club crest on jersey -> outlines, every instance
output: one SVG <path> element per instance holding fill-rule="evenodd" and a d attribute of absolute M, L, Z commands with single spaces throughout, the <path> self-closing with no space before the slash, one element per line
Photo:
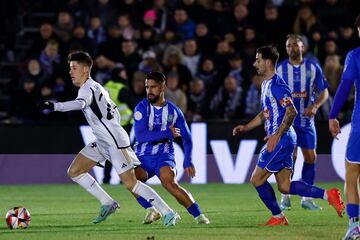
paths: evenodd
<path fill-rule="evenodd" d="M 134 119 L 138 121 L 142 119 L 142 113 L 140 111 L 136 111 L 134 114 Z"/>
<path fill-rule="evenodd" d="M 285 107 L 289 105 L 292 105 L 292 98 L 290 97 L 285 96 L 284 98 L 280 100 L 280 105 L 283 107 Z"/>
<path fill-rule="evenodd" d="M 174 115 L 170 114 L 168 116 L 168 122 L 173 122 Z"/>

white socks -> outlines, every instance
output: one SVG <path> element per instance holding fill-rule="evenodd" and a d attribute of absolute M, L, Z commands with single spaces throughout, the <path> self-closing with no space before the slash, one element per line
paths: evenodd
<path fill-rule="evenodd" d="M 162 215 L 163 216 L 173 211 L 157 193 L 150 187 L 139 181 L 137 181 L 137 182 L 132 190 L 132 192 L 142 197 L 146 200 L 158 210 Z"/>
<path fill-rule="evenodd" d="M 89 173 L 83 173 L 85 174 L 81 174 L 78 176 L 71 179 L 76 182 L 92 195 L 100 201 L 102 205 L 109 205 L 113 203 L 114 201 L 104 190 Z"/>

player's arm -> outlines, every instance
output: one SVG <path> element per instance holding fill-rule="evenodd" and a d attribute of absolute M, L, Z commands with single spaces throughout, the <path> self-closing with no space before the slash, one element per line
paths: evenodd
<path fill-rule="evenodd" d="M 318 109 L 325 103 L 329 96 L 328 88 L 328 84 L 326 80 L 320 67 L 320 66 L 317 65 L 316 68 L 316 78 L 315 80 L 316 88 L 320 93 L 318 97 L 314 103 L 312 105 L 305 109 L 304 114 L 304 116 L 312 117 L 316 115 Z"/>
<path fill-rule="evenodd" d="M 191 157 L 193 145 L 190 131 L 186 122 L 183 114 L 180 109 L 179 111 L 178 109 L 178 117 L 175 124 L 175 127 L 179 128 L 181 133 L 182 141 L 184 149 L 184 154 L 185 154 L 183 166 L 184 168 L 185 169 L 189 167 L 193 167 L 192 159 Z"/>
<path fill-rule="evenodd" d="M 329 131 L 335 139 L 340 132 L 340 127 L 339 123 L 336 118 L 341 109 L 348 98 L 350 92 L 354 83 L 355 79 L 359 77 L 358 74 L 358 70 L 355 63 L 356 59 L 353 55 L 353 52 L 349 52 L 345 60 L 345 65 L 344 70 L 341 81 L 336 92 L 334 100 L 333 105 L 329 114 Z"/>
<path fill-rule="evenodd" d="M 294 120 L 297 114 L 297 110 L 295 109 L 294 105 L 290 105 L 286 107 L 286 110 L 285 115 L 281 124 L 275 134 L 276 134 L 280 137 L 289 130 L 289 129 L 293 123 Z"/>
<path fill-rule="evenodd" d="M 134 116 L 134 127 L 136 140 L 140 143 L 147 142 L 157 142 L 171 140 L 173 139 L 173 133 L 171 129 L 169 128 L 164 129 L 166 130 L 160 131 L 151 131 L 148 129 L 148 125 L 147 110 L 146 106 L 142 106 L 145 105 L 141 103 L 136 106 Z"/>
<path fill-rule="evenodd" d="M 249 131 L 263 124 L 264 120 L 265 120 L 264 115 L 262 110 L 259 114 L 248 123 L 244 125 L 237 125 L 233 130 L 233 136 L 234 136 L 239 133 Z"/>

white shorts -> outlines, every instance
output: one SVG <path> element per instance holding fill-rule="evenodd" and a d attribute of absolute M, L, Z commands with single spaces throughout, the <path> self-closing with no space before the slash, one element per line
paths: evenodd
<path fill-rule="evenodd" d="M 128 170 L 132 169 L 141 164 L 132 148 L 130 147 L 118 149 L 114 146 L 109 147 L 109 149 L 106 149 L 95 142 L 91 142 L 80 151 L 81 154 L 92 160 L 96 162 L 101 163 L 107 160 L 111 162 L 114 168 L 119 175 Z"/>

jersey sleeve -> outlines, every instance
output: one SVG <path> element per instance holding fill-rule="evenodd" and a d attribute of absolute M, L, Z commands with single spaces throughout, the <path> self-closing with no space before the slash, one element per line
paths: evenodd
<path fill-rule="evenodd" d="M 173 135 L 171 129 L 167 128 L 163 131 L 150 131 L 148 128 L 147 107 L 143 102 L 141 102 L 135 107 L 134 116 L 134 127 L 136 140 L 140 143 L 149 142 L 157 142 L 162 141 L 171 140 L 173 139 Z"/>
<path fill-rule="evenodd" d="M 279 103 L 281 107 L 285 108 L 289 106 L 293 106 L 293 102 L 290 90 L 283 80 L 280 81 L 279 78 L 272 86 L 272 93 L 273 95 Z"/>
<path fill-rule="evenodd" d="M 83 87 L 85 88 L 80 88 L 78 92 L 78 96 L 77 96 L 76 100 L 82 101 L 84 104 L 82 108 L 85 108 L 86 106 L 90 106 L 92 102 L 93 97 L 93 93 L 90 88 Z"/>
<path fill-rule="evenodd" d="M 356 78 L 358 78 L 358 71 L 356 65 L 356 59 L 354 55 L 353 57 L 354 51 L 350 51 L 346 56 L 344 69 L 341 81 L 335 95 L 333 105 L 329 114 L 329 119 L 335 119 L 346 101 L 348 97 Z"/>
<path fill-rule="evenodd" d="M 328 82 L 327 82 L 325 77 L 321 68 L 318 64 L 315 64 L 316 71 L 315 74 L 315 82 L 316 90 L 319 92 L 321 92 L 328 88 Z"/>
<path fill-rule="evenodd" d="M 179 128 L 181 136 L 184 149 L 184 153 L 185 155 L 183 164 L 183 168 L 191 167 L 193 166 L 192 159 L 191 154 L 192 156 L 192 149 L 193 147 L 191 135 L 189 128 L 185 120 L 185 118 L 181 110 L 180 109 L 176 109 L 178 116 L 177 121 L 176 119 L 175 127 Z"/>

